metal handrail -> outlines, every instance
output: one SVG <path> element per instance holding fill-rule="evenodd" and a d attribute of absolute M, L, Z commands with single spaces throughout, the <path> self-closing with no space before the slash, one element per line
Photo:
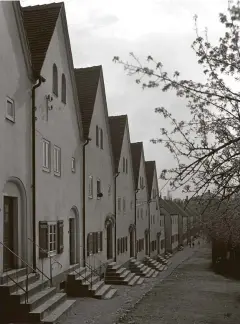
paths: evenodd
<path fill-rule="evenodd" d="M 36 269 L 35 269 L 31 266 L 19 256 L 9 248 L 2 242 L 0 240 L 0 244 L 9 251 L 15 256 L 29 268 L 30 268 L 35 274 L 37 269 L 44 277 L 45 277 L 49 280 L 52 280 L 38 268 L 36 266 Z"/>
<path fill-rule="evenodd" d="M 33 243 L 42 251 L 46 253 L 47 253 L 49 252 L 45 249 L 44 249 L 41 247 L 35 242 L 30 238 L 27 239 L 29 240 Z M 54 263 L 58 263 L 61 267 L 62 269 L 63 266 L 59 261 L 54 258 L 55 257 L 50 256 L 51 259 L 55 261 Z"/>
<path fill-rule="evenodd" d="M 28 289 L 24 289 L 21 285 L 10 276 L 7 274 L 7 277 L 11 279 L 9 280 L 12 280 L 18 287 L 24 291 L 26 295 L 25 296 L 25 303 L 29 302 L 28 301 Z"/>
<path fill-rule="evenodd" d="M 79 272 L 75 269 L 73 271 L 83 279 L 89 283 L 92 290 L 92 272 L 91 275 L 91 281 L 90 281 Z M 86 271 L 85 269 L 85 273 L 86 275 Z"/>

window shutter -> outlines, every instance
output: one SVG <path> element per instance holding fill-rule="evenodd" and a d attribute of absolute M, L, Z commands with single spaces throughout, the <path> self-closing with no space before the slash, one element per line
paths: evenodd
<path fill-rule="evenodd" d="M 136 252 L 138 252 L 138 241 L 136 241 Z"/>
<path fill-rule="evenodd" d="M 103 233 L 101 230 L 100 235 L 100 251 L 103 251 Z"/>
<path fill-rule="evenodd" d="M 121 240 L 117 239 L 117 253 L 119 256 L 120 252 L 120 241 Z"/>
<path fill-rule="evenodd" d="M 39 258 L 47 258 L 48 256 L 48 223 L 44 221 L 40 221 L 39 224 Z"/>
<path fill-rule="evenodd" d="M 126 251 L 128 251 L 128 238 L 126 236 Z"/>
<path fill-rule="evenodd" d="M 93 252 L 98 253 L 98 232 L 95 232 L 94 235 L 95 247 L 95 251 Z"/>
<path fill-rule="evenodd" d="M 64 248 L 64 221 L 62 220 L 57 222 L 57 250 L 58 254 L 61 254 L 63 252 Z"/>

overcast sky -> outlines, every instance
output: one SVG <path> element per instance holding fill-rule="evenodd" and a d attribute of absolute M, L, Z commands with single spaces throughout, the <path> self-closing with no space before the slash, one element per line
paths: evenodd
<path fill-rule="evenodd" d="M 168 70 L 177 70 L 183 73 L 184 77 L 193 79 L 201 77 L 201 71 L 197 64 L 197 60 L 191 48 L 191 44 L 195 36 L 193 17 L 196 13 L 199 18 L 200 31 L 204 31 L 204 27 L 208 27 L 210 39 L 216 40 L 221 34 L 222 28 L 218 19 L 219 12 L 226 11 L 228 0 L 90 0 L 66 0 L 65 5 L 75 67 L 84 67 L 102 64 L 104 75 L 109 115 L 128 114 L 130 127 L 131 142 L 143 141 L 145 150 L 145 160 L 156 160 L 159 175 L 162 169 L 174 166 L 174 162 L 170 154 L 159 144 L 155 145 L 150 143 L 149 139 L 158 137 L 160 128 L 166 126 L 164 120 L 154 112 L 154 107 L 165 106 L 178 117 L 182 119 L 187 115 L 183 100 L 181 101 L 172 94 L 164 94 L 157 90 L 142 90 L 140 86 L 135 83 L 134 77 L 129 77 L 121 66 L 113 63 L 112 58 L 116 55 L 125 60 L 129 58 L 129 52 L 133 52 L 144 61 L 149 54 L 165 65 Z M 54 2 L 46 0 L 20 0 L 23 6 Z M 159 188 L 164 184 L 160 179 Z"/>

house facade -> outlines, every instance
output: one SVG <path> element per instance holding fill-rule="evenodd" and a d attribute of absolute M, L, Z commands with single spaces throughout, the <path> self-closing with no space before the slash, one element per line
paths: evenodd
<path fill-rule="evenodd" d="M 146 161 L 145 163 L 147 179 L 148 189 L 149 204 L 150 226 L 150 256 L 153 257 L 159 254 L 162 254 L 162 250 L 164 250 L 164 244 L 160 241 L 164 241 L 165 236 L 162 232 L 162 225 L 160 216 L 159 197 L 158 183 L 156 167 L 155 161 Z"/>
<path fill-rule="evenodd" d="M 82 229 L 81 223 L 82 205 L 82 190 L 80 180 L 82 176 L 82 133 L 81 120 L 75 82 L 73 64 L 64 5 L 63 3 L 55 3 L 48 5 L 26 7 L 22 8 L 24 24 L 31 53 L 33 70 L 38 75 L 42 77 L 43 81 L 35 90 L 36 121 L 35 126 L 35 165 L 36 187 L 36 220 L 35 237 L 28 238 L 36 246 L 36 259 L 38 268 L 43 270 L 46 275 L 55 277 L 69 269 L 70 265 L 81 263 Z M 38 27 L 41 21 L 41 28 Z"/>
<path fill-rule="evenodd" d="M 100 65 L 95 67 L 75 69 L 75 74 L 79 99 L 83 123 L 85 142 L 84 152 L 85 188 L 85 235 L 86 259 L 91 266 L 100 266 L 104 263 L 108 263 L 115 259 L 115 170 L 111 142 L 111 138 L 108 117 L 108 113 L 105 92 L 102 68 Z"/>
<path fill-rule="evenodd" d="M 149 205 L 148 192 L 144 153 L 143 144 L 142 142 L 138 142 L 134 143 L 131 143 L 131 148 L 133 165 L 135 184 L 136 196 L 135 201 L 136 211 L 136 255 L 139 260 L 143 259 L 145 256 L 149 256 L 150 250 L 150 228 Z"/>
<path fill-rule="evenodd" d="M 15 268 L 21 266 L 21 262 L 19 258 L 15 257 L 8 249 L 12 250 L 15 254 L 30 263 L 32 262 L 31 253 L 31 246 L 28 246 L 28 242 L 27 237 L 32 235 L 31 218 L 31 136 L 31 102 L 32 84 L 34 80 L 31 69 L 30 62 L 30 54 L 26 45 L 26 37 L 21 18 L 21 9 L 18 2 L 2 1 L 0 4 L 0 32 L 2 44 L 0 48 L 0 54 L 1 58 L 0 63 L 1 77 L 0 96 L 1 107 L 0 114 L 0 146 L 1 150 L 0 169 L 0 220 L 1 224 L 0 228 L 0 272 Z"/>
<path fill-rule="evenodd" d="M 135 187 L 131 151 L 130 135 L 127 115 L 122 115 L 120 116 L 113 116 L 109 117 L 109 122 L 110 126 L 112 147 L 115 162 L 116 184 L 116 259 L 117 263 L 123 264 L 129 260 L 130 258 L 135 256 L 135 202 L 134 204 L 135 196 Z"/>

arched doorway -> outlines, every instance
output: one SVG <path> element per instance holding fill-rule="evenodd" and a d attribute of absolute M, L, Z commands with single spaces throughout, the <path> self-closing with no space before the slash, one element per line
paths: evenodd
<path fill-rule="evenodd" d="M 20 258 L 28 261 L 27 241 L 29 229 L 27 227 L 27 198 L 25 189 L 23 184 L 20 179 L 14 177 L 10 177 L 7 181 L 4 186 L 3 193 L 3 236 L 2 240 L 3 244 L 3 261 L 2 259 L 3 267 L 3 271 L 7 271 L 11 269 L 22 267 Z M 16 257 L 18 256 L 21 258 Z"/>
<path fill-rule="evenodd" d="M 74 208 L 71 208 L 69 218 L 69 260 L 70 266 L 79 262 L 79 256 L 80 258 L 79 251 L 79 241 L 80 243 L 79 234 L 80 231 L 79 226 L 79 216 L 78 211 L 76 207 L 72 207 Z"/>
<path fill-rule="evenodd" d="M 113 229 L 115 224 L 115 220 L 113 215 L 109 215 L 106 217 L 105 224 L 106 231 L 107 249 L 107 258 L 108 260 L 113 258 Z"/>
<path fill-rule="evenodd" d="M 145 255 L 149 255 L 149 230 L 145 230 Z"/>
<path fill-rule="evenodd" d="M 132 224 L 129 226 L 130 244 L 130 258 L 135 256 L 135 252 L 134 254 L 135 250 L 135 226 L 136 225 Z"/>

